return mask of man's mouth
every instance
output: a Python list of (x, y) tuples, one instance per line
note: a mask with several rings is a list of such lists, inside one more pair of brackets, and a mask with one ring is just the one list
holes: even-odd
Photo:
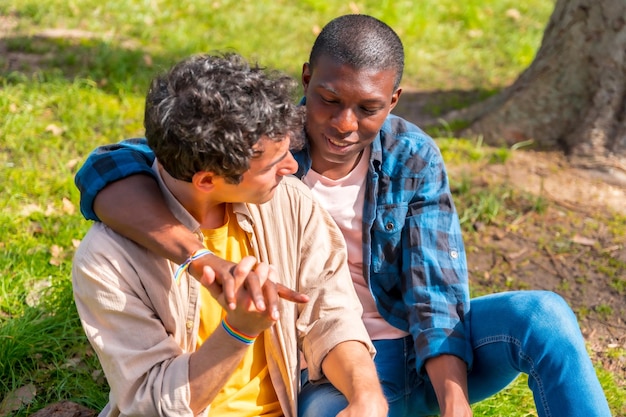
[(327, 137), (326, 138), (333, 146), (341, 148), (345, 148), (353, 144), (350, 143), (347, 143), (335, 140), (331, 138)]

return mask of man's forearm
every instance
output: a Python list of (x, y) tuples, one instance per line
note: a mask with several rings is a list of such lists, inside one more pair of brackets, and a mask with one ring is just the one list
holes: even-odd
[(203, 246), (201, 241), (175, 218), (168, 208), (155, 179), (147, 175), (133, 175), (121, 180), (111, 183), (98, 193), (94, 201), (94, 210), (100, 219), (115, 231), (147, 248), (157, 254), (179, 264), (185, 261), (190, 254)]
[(190, 356), (189, 370), (190, 392), (191, 390), (190, 407), (196, 415), (209, 406), (222, 388), (233, 374), (247, 351), (250, 347), (243, 344), (224, 332), (220, 325), (199, 349)]
[(442, 417), (449, 416), (471, 416), (472, 414), (468, 398), (467, 371), (467, 366), (465, 362), (458, 357), (451, 355), (443, 355), (426, 360), (425, 367), (436, 394)]
[(381, 387), (374, 364), (367, 348), (359, 341), (346, 341), (334, 347), (326, 356), (322, 363), (322, 369), (327, 378), (338, 390), (342, 392), (349, 402), (349, 415), (360, 416), (387, 416), (388, 406)]

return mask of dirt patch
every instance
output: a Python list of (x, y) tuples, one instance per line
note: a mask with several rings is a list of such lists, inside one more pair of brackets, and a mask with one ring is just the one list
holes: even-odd
[(515, 193), (527, 193), (543, 199), (543, 208), (538, 211), (516, 206), (515, 199), (511, 198), (511, 210), (517, 212), (517, 216), (499, 224), (474, 224), (474, 230), (465, 235), (472, 290), (480, 294), (489, 292), (522, 289), (538, 289), (555, 291), (566, 299), (578, 316), (582, 331), (588, 343), (593, 360), (617, 376), (619, 385), (626, 388), (626, 250), (626, 189), (602, 182), (585, 172), (570, 166), (561, 154), (517, 151), (505, 164), (457, 165), (449, 166), (451, 179), (456, 175), (470, 176), (477, 189), (503, 186)]
[(609, 210), (619, 214), (626, 215), (626, 187), (622, 187), (602, 181), (592, 172), (570, 166), (563, 154), (552, 152), (527, 152), (515, 152), (510, 160), (504, 165), (493, 165), (488, 168), (490, 174), (517, 187), (522, 190), (544, 197), (561, 206), (585, 213), (597, 213)]

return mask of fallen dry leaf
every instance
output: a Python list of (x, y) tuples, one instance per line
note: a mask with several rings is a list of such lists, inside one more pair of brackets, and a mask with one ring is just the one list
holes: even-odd
[(597, 244), (597, 241), (594, 239), (584, 237), (579, 235), (576, 235), (572, 238), (572, 242), (586, 246), (593, 246)]
[(4, 417), (12, 415), (14, 411), (16, 411), (24, 405), (30, 404), (34, 399), (36, 395), (36, 388), (34, 384), (28, 384), (8, 393), (0, 404), (0, 417)]
[(71, 215), (73, 215), (75, 212), (75, 207), (74, 205), (68, 198), (64, 197), (62, 201), (62, 205), (64, 213)]
[(45, 217), (49, 217), (57, 213), (57, 209), (55, 208), (53, 204), (48, 204), (44, 213)]
[(59, 136), (63, 133), (65, 129), (54, 124), (49, 124), (45, 129), (46, 132), (50, 132), (53, 136)]
[(35, 204), (27, 204), (22, 207), (20, 214), (22, 216), (27, 217), (34, 213), (43, 211), (41, 207), (39, 205)]
[(521, 14), (519, 10), (515, 9), (508, 9), (505, 14), (507, 17), (515, 21), (517, 21), (521, 19)]
[(33, 285), (31, 290), (28, 294), (26, 298), (26, 302), (30, 307), (34, 307), (38, 305), (40, 300), (43, 293), (46, 289), (51, 287), (53, 285), (49, 279), (42, 279), (37, 281)]
[(58, 266), (60, 265), (63, 258), (64, 253), (63, 248), (57, 245), (52, 245), (50, 248), (51, 258), (49, 262), (51, 265)]
[(80, 163), (80, 159), (76, 158), (69, 160), (66, 164), (66, 168), (70, 169), (68, 170), (72, 170)]

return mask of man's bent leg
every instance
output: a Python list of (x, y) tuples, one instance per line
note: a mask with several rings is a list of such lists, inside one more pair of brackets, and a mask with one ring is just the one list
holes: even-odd
[(529, 386), (532, 391), (539, 416), (567, 416), (571, 417), (610, 416), (609, 408), (589, 357), (575, 316), (565, 301), (555, 293), (544, 291), (517, 291), (494, 294), (471, 300), (470, 316), (471, 336), (474, 353), (474, 365), (468, 379), (470, 402), (476, 402), (495, 394), (511, 382), (520, 371), (529, 375)]

